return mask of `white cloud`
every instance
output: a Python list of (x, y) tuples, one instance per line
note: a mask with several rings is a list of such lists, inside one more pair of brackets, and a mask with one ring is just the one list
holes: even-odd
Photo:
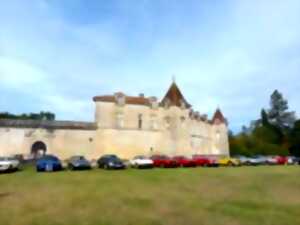
[[(93, 116), (91, 99), (94, 95), (122, 91), (132, 94), (143, 92), (147, 95), (163, 96), (174, 74), (188, 101), (200, 112), (212, 114), (216, 107), (220, 105), (234, 130), (258, 116), (261, 107), (267, 107), (269, 95), (277, 87), (290, 101), (291, 109), (300, 110), (298, 102), (299, 94), (300, 29), (298, 24), (300, 20), (300, 2), (296, 0), (268, 0), (222, 1), (216, 5), (210, 1), (206, 2), (195, 1), (167, 4), (162, 1), (146, 1), (136, 4), (108, 1), (109, 7), (96, 7), (89, 11), (79, 10), (85, 8), (86, 4), (100, 4), (96, 2), (88, 3), (84, 1), (57, 1), (33, 0), (29, 3), (19, 0), (12, 0), (0, 4), (0, 87), (6, 87), (23, 97), (24, 101), (33, 96), (38, 100), (41, 109), (57, 112), (59, 119), (75, 119), (92, 120)], [(79, 12), (74, 12), (75, 5)], [(9, 109), (14, 109), (12, 104)]]
[(33, 85), (39, 85), (45, 83), (47, 80), (47, 76), (43, 70), (39, 68), (35, 67), (30, 64), (20, 60), (11, 58), (1, 57), (0, 58), (0, 80), (1, 84), (6, 86), (10, 88), (20, 89), (32, 86)]

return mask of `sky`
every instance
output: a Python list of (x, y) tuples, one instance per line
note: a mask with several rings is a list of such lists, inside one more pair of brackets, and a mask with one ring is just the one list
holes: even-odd
[(248, 125), (250, 121), (258, 118), (261, 108), (269, 108), (269, 97), (276, 88), (289, 100), (290, 110), (300, 112), (300, 81), (300, 0), (124, 0), (29, 0), (0, 1), (0, 112), (23, 113), (45, 111), (54, 112), (59, 120), (94, 121), (94, 104), (91, 97), (98, 95), (112, 94), (121, 91), (128, 95), (137, 95), (142, 92), (147, 96), (156, 96), (161, 99), (171, 84), (173, 76), (188, 102), (193, 105), (193, 109), (211, 117), (218, 106), (229, 120), (229, 128), (234, 131), (239, 131), (242, 125)]

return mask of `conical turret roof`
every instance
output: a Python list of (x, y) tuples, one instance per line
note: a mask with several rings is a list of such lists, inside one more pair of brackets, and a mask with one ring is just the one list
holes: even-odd
[(170, 106), (176, 106), (181, 107), (183, 102), (185, 104), (187, 108), (190, 108), (191, 106), (185, 99), (180, 90), (175, 82), (173, 82), (170, 87), (166, 94), (162, 100), (161, 103), (161, 105), (165, 105), (167, 104)]
[(227, 123), (227, 121), (225, 117), (224, 118), (223, 114), (219, 108), (217, 108), (216, 112), (215, 112), (213, 117), (212, 119), (212, 123), (214, 124), (223, 123)]

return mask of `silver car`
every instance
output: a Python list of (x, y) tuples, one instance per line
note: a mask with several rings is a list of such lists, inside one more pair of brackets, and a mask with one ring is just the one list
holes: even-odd
[(261, 155), (257, 155), (252, 157), (251, 157), (257, 164), (258, 165), (266, 165), (268, 162), (268, 158), (265, 156)]
[(250, 165), (254, 166), (259, 165), (261, 164), (259, 159), (254, 157), (253, 158), (244, 156), (236, 156), (235, 158), (239, 159), (242, 165)]
[(0, 157), (0, 172), (13, 171), (15, 171), (19, 169), (20, 162), (18, 162), (20, 161), (11, 157)]

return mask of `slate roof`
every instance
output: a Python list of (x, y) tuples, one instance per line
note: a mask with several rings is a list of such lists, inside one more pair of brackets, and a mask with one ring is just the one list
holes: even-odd
[[(128, 104), (141, 105), (145, 105), (150, 106), (150, 102), (149, 98), (147, 98), (140, 96), (125, 96), (125, 103)], [(105, 102), (116, 102), (116, 97), (113, 95), (105, 95), (103, 96), (96, 96), (92, 99), (96, 102), (98, 101)]]
[(97, 124), (95, 123), (90, 122), (60, 121), (56, 121), (36, 120), (18, 120), (4, 119), (0, 119), (0, 127), (15, 128), (33, 128), (54, 129), (62, 129), (83, 130), (96, 130), (97, 128)]
[(218, 107), (216, 111), (217, 112), (215, 112), (213, 117), (211, 121), (213, 124), (220, 122), (221, 123), (226, 123), (227, 125), (227, 121), (226, 119), (223, 115), (220, 109)]
[(191, 106), (186, 100), (182, 94), (180, 90), (175, 82), (173, 82), (166, 94), (164, 98), (162, 99), (161, 104), (161, 105), (165, 105), (168, 104), (171, 106), (176, 106), (181, 107), (183, 101), (187, 107), (188, 108), (192, 107)]

